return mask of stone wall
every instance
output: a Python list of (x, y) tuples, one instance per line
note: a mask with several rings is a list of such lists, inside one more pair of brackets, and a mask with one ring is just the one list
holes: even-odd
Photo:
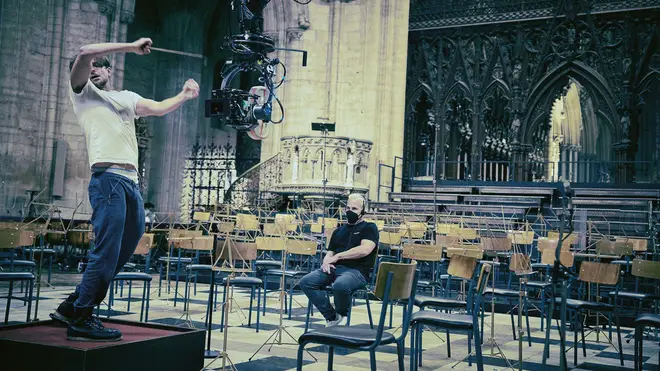
[(331, 139), (345, 138), (373, 143), (368, 159), (368, 171), (365, 182), (371, 199), (377, 198), (378, 163), (393, 164), (394, 156), (402, 156), (403, 150), (404, 95), (408, 30), (409, 1), (371, 0), (367, 1), (312, 1), (308, 6), (281, 5), (273, 1), (265, 10), (265, 27), (267, 33), (276, 37), (280, 46), (308, 50), (308, 67), (302, 67), (300, 53), (280, 52), (276, 55), (287, 65), (287, 81), (277, 93), (285, 107), (286, 116), (284, 124), (273, 126), (271, 136), (262, 143), (262, 159), (268, 158), (288, 145), (284, 137), (317, 136), (321, 133), (311, 131), (311, 122), (336, 122), (336, 132), (330, 134)]
[[(0, 14), (0, 65), (0, 163), (2, 167), (0, 187), (0, 217), (20, 217), (30, 198), (28, 190), (39, 194), (38, 200), (42, 202), (52, 202), (59, 206), (63, 217), (69, 217), (78, 205), (77, 215), (87, 215), (91, 212), (87, 198), (87, 184), (89, 180), (89, 168), (84, 138), (82, 132), (73, 113), (68, 90), (68, 60), (86, 43), (117, 40), (121, 36), (132, 11), (133, 2), (129, 1), (118, 2), (125, 8), (118, 10), (116, 1), (69, 0), (53, 0), (45, 2), (10, 0), (3, 2), (3, 8)], [(51, 198), (51, 184), (55, 141), (63, 141), (67, 148), (65, 161), (64, 192), (62, 197)], [(115, 68), (121, 72), (123, 68), (121, 60), (114, 60)], [(120, 86), (121, 77), (112, 81), (115, 87)], [(125, 14), (121, 19), (114, 14)]]

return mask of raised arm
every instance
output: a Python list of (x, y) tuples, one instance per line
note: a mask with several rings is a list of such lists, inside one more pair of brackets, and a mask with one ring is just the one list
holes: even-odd
[(106, 43), (92, 44), (81, 47), (76, 59), (71, 69), (70, 82), (74, 92), (79, 93), (85, 86), (90, 76), (92, 68), (92, 63), (95, 58), (109, 54), (133, 52), (140, 55), (149, 54), (152, 43), (151, 39), (147, 38), (142, 38), (132, 43)]
[(142, 98), (137, 102), (136, 109), (136, 115), (141, 117), (154, 116), (162, 116), (173, 111), (187, 101), (198, 97), (200, 88), (197, 83), (193, 79), (189, 79), (185, 83), (181, 92), (175, 96), (159, 102), (149, 99)]

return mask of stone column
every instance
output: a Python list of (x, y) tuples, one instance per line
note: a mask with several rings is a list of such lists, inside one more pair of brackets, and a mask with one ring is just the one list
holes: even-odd
[[(660, 182), (660, 99), (656, 99), (655, 102), (656, 103), (655, 110), (655, 130), (656, 128), (655, 152), (653, 158), (653, 175), (655, 183)], [(660, 94), (656, 93), (656, 94), (660, 95)]]
[(632, 176), (633, 165), (629, 163), (625, 163), (628, 159), (628, 154), (631, 147), (631, 142), (629, 139), (625, 139), (620, 142), (614, 144), (613, 148), (615, 152), (615, 159), (616, 169), (615, 174), (611, 174), (615, 177), (614, 182), (620, 184), (631, 182), (633, 181)]
[(530, 167), (527, 159), (529, 154), (532, 150), (532, 145), (516, 143), (511, 145), (512, 157), (513, 174), (512, 179), (515, 181), (525, 181), (529, 180), (529, 171)]
[(559, 176), (559, 180), (565, 181), (568, 180), (568, 176), (569, 170), (567, 164), (568, 159), (567, 146), (561, 142), (559, 145), (559, 159), (558, 164), (559, 170), (558, 174)]
[[(204, 118), (204, 113), (200, 109), (200, 102), (196, 100), (187, 102), (171, 113), (159, 118), (155, 117), (150, 119), (154, 126), (151, 153), (149, 197), (160, 212), (180, 212), (181, 206), (185, 161), (196, 138), (198, 121)], [(202, 54), (205, 38), (205, 12), (211, 11), (199, 1), (192, 1), (195, 5), (189, 5), (184, 9), (164, 5), (160, 10), (162, 26), (162, 32), (153, 43), (163, 48), (198, 54)], [(155, 100), (164, 100), (179, 93), (187, 79), (192, 78), (200, 83), (204, 61), (196, 58), (162, 53), (158, 53), (154, 55), (157, 72), (155, 77), (156, 93)]]
[[(121, 10), (119, 17), (119, 22), (116, 23), (118, 29), (116, 32), (117, 37), (116, 42), (129, 42), (134, 40), (127, 40), (127, 29), (129, 24), (133, 23), (135, 16), (133, 12), (133, 8), (134, 4), (130, 4), (130, 0), (123, 3), (124, 6)], [(121, 53), (115, 55), (115, 60), (113, 65), (114, 87), (117, 90), (123, 90), (124, 82), (125, 60), (125, 54)], [(129, 5), (132, 5), (129, 9)]]

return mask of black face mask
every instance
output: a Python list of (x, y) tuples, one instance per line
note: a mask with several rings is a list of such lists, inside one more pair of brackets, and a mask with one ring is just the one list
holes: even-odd
[(358, 220), (360, 217), (360, 215), (351, 210), (348, 210), (346, 213), (348, 223), (351, 224), (355, 224)]

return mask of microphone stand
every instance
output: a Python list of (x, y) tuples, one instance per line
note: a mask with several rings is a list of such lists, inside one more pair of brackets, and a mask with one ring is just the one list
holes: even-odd
[(552, 280), (549, 311), (546, 320), (546, 329), (544, 349), (542, 357), (542, 365), (545, 370), (546, 366), (546, 361), (549, 356), (549, 340), (554, 309), (557, 285), (561, 278), (561, 286), (560, 293), (561, 297), (560, 310), (560, 324), (559, 328), (560, 340), (560, 370), (567, 371), (567, 365), (565, 349), (566, 304), (567, 298), (567, 293), (568, 273), (565, 267), (561, 264), (560, 259), (566, 220), (568, 200), (564, 183), (559, 182), (559, 188), (562, 198), (562, 213), (560, 217), (560, 221), (558, 241), (555, 251), (555, 260), (552, 272)]

